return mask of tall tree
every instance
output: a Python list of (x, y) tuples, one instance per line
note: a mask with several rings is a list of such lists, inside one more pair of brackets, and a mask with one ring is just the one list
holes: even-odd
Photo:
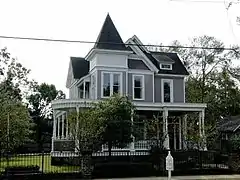
[(6, 48), (0, 50), (0, 104), (1, 108), (0, 109), (0, 141), (2, 142), (1, 147), (2, 150), (6, 150), (7, 146), (12, 150), (25, 142), (28, 138), (31, 132), (30, 129), (31, 125), (30, 118), (28, 111), (26, 107), (22, 102), (23, 96), (22, 89), (31, 87), (31, 81), (29, 81), (28, 75), (30, 71), (23, 66), (16, 59), (12, 58)]
[(105, 119), (107, 125), (104, 133), (103, 142), (107, 143), (108, 146), (109, 156), (111, 156), (111, 150), (113, 146), (122, 148), (126, 146), (128, 144), (133, 141), (133, 137), (137, 132), (133, 123), (131, 120), (131, 118), (135, 119), (135, 121), (137, 117), (135, 112), (135, 108), (131, 101), (126, 97), (121, 96), (116, 94), (104, 101), (102, 101), (96, 104), (95, 109), (95, 110), (99, 112), (99, 117), (103, 119)]
[(73, 140), (75, 140), (76, 148), (80, 156), (82, 163), (81, 169), (85, 177), (83, 178), (86, 179), (90, 178), (92, 170), (91, 163), (91, 159), (92, 153), (98, 151), (102, 146), (103, 140), (103, 136), (106, 126), (105, 119), (103, 119), (99, 113), (101, 113), (101, 112), (93, 108), (89, 109), (81, 109), (80, 112), (72, 112), (68, 118), (69, 126), (71, 135), (72, 135)]
[(36, 84), (34, 88), (34, 93), (29, 96), (27, 98), (29, 105), (28, 104), (30, 114), (35, 124), (35, 128), (34, 128), (36, 135), (34, 139), (38, 144), (39, 145), (39, 149), (41, 149), (42, 143), (47, 142), (51, 142), (52, 130), (52, 123), (49, 122), (52, 121), (52, 114), (51, 101), (57, 99), (61, 99), (65, 98), (65, 94), (60, 90), (57, 90), (55, 86), (51, 84), (51, 85), (45, 83), (39, 84), (41, 85)]

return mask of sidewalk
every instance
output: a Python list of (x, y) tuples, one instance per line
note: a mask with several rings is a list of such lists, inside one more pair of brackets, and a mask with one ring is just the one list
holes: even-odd
[[(240, 180), (240, 175), (201, 175), (197, 176), (174, 176), (170, 179), (173, 180), (238, 180), (236, 179)], [(140, 178), (115, 178), (111, 180), (167, 180), (167, 177), (144, 177)], [(110, 180), (112, 179), (107, 179)], [(98, 180), (100, 180), (99, 178)], [(102, 178), (101, 180), (103, 180)]]

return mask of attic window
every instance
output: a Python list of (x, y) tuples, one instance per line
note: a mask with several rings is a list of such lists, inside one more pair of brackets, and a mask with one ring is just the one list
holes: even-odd
[(160, 64), (160, 69), (167, 70), (172, 70), (172, 64)]

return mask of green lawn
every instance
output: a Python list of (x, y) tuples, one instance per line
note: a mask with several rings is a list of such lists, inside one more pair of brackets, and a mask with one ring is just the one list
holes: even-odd
[[(9, 166), (27, 166), (36, 165), (40, 167), (40, 171), (42, 168), (42, 156), (40, 155), (38, 156), (24, 156), (14, 157), (10, 158), (9, 162)], [(44, 173), (55, 172), (59, 172), (63, 173), (70, 172), (77, 172), (81, 169), (80, 168), (79, 166), (67, 166), (69, 165), (61, 166), (52, 166), (51, 163), (51, 159), (50, 155), (45, 155), (44, 158)], [(2, 158), (0, 160), (0, 172), (3, 172), (7, 166), (7, 162), (6, 159)]]

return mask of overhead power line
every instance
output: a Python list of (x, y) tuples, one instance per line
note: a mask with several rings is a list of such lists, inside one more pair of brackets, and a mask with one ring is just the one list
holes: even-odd
[[(225, 1), (223, 0), (219, 1), (221, 0), (171, 0), (169, 1), (179, 2), (194, 3), (225, 3)], [(234, 1), (229, 2), (231, 3), (239, 3), (240, 1), (238, 0)]]
[(171, 1), (180, 2), (184, 2), (193, 3), (191, 2), (196, 3), (194, 2), (199, 3), (224, 3), (224, 1), (212, 0), (169, 0)]
[(46, 38), (40, 38), (26, 37), (8, 36), (0, 36), (0, 38), (7, 39), (23, 40), (40, 41), (54, 42), (67, 43), (74, 43), (91, 44), (97, 44), (95, 43), (102, 44), (120, 45), (129, 45), (136, 46), (153, 47), (170, 48), (175, 48), (192, 49), (197, 49), (220, 50), (226, 50), (233, 51), (236, 53), (240, 53), (240, 52), (237, 51), (237, 49), (231, 48), (223, 48), (209, 47), (191, 46), (181, 46), (167, 45), (163, 45), (147, 44), (149, 45), (141, 44), (143, 45), (138, 44), (124, 43), (118, 43), (100, 42), (92, 41), (74, 40), (54, 39)]

